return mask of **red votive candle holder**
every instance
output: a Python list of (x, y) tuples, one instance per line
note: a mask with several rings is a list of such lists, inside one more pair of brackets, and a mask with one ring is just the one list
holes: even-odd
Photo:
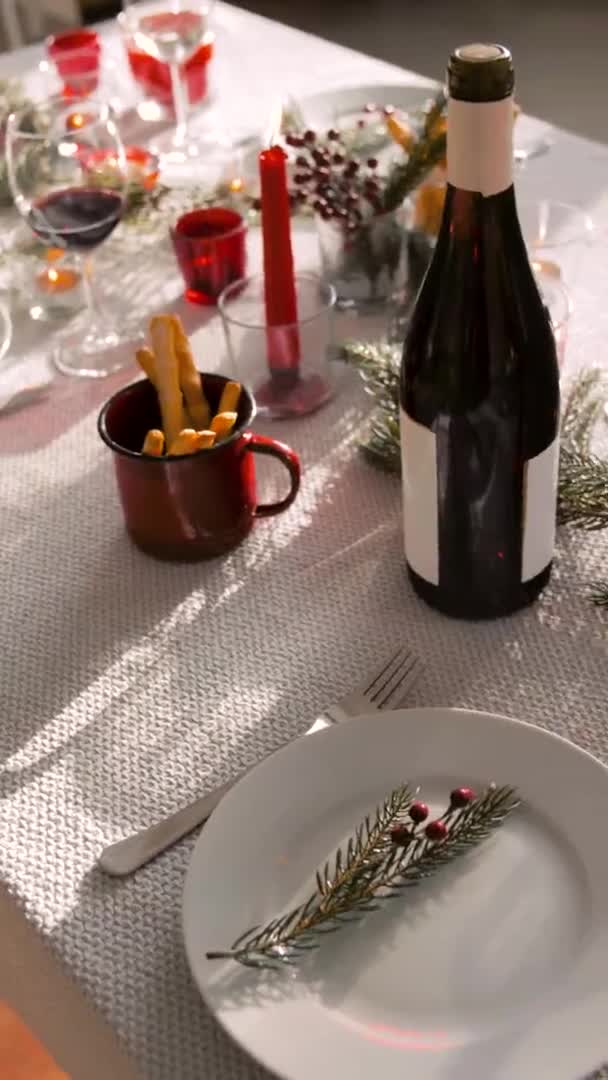
[(47, 54), (54, 63), (58, 73), (63, 82), (62, 94), (66, 97), (91, 95), (98, 87), (101, 50), (101, 45), (98, 34), (94, 30), (80, 28), (63, 32), (49, 37), (46, 42)]
[(203, 305), (214, 305), (225, 287), (244, 276), (246, 264), (246, 224), (237, 212), (227, 208), (214, 207), (191, 211), (183, 215), (170, 231), (175, 252), (186, 287), (184, 295), (189, 301)]

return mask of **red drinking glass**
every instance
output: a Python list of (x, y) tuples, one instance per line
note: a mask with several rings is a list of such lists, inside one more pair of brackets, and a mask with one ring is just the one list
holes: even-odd
[[(134, 78), (146, 95), (166, 107), (172, 107), (173, 101), (169, 64), (138, 48), (132, 37), (128, 37), (126, 42), (128, 62)], [(180, 71), (190, 105), (198, 104), (207, 97), (208, 85), (208, 65), (213, 55), (213, 34), (207, 32), (202, 43), (180, 67)], [(175, 12), (148, 16), (147, 21), (160, 20), (164, 30), (168, 19), (172, 20), (176, 33), (183, 32), (184, 27), (179, 24), (194, 16), (188, 12)]]
[(213, 305), (225, 287), (243, 276), (246, 264), (246, 224), (238, 212), (225, 208), (214, 207), (192, 211), (182, 216), (171, 230), (171, 235), (175, 252), (186, 286), (185, 297), (192, 302), (204, 305)]
[(57, 34), (48, 38), (46, 44), (48, 56), (54, 63), (63, 82), (63, 94), (66, 97), (91, 95), (98, 87), (101, 50), (100, 38), (95, 31), (87, 29), (76, 29)]

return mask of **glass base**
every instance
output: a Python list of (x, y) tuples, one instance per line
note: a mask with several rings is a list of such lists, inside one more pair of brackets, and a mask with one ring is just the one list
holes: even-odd
[(117, 331), (99, 332), (91, 331), (85, 335), (74, 330), (62, 336), (52, 351), (52, 360), (56, 368), (63, 374), (87, 378), (102, 378), (114, 373), (129, 364), (133, 358), (133, 346), (124, 339)]
[[(311, 413), (327, 402), (333, 393), (333, 386), (331, 382), (317, 374), (303, 377), (284, 372), (270, 378), (256, 387), (254, 393), (259, 415), (270, 419), (282, 419), (303, 416)], [(289, 380), (284, 377), (289, 374)]]
[(225, 166), (227, 157), (232, 148), (232, 141), (219, 130), (195, 132), (190, 130), (183, 138), (176, 137), (175, 131), (166, 131), (156, 137), (149, 148), (159, 157), (161, 168), (165, 174), (168, 170), (178, 174), (175, 179), (179, 180), (181, 171), (188, 174), (188, 179), (192, 180), (192, 174), (187, 171), (194, 166), (203, 166), (207, 169), (219, 170)]

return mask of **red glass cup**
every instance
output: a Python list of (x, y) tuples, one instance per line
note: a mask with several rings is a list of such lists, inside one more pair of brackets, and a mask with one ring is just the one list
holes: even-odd
[(101, 45), (98, 34), (92, 30), (79, 28), (54, 35), (48, 38), (46, 44), (48, 55), (54, 63), (63, 82), (63, 94), (67, 97), (88, 95), (93, 93), (98, 87), (101, 50)]
[(185, 296), (189, 301), (204, 305), (214, 305), (225, 287), (243, 276), (246, 264), (246, 224), (236, 211), (217, 207), (191, 211), (183, 215), (171, 230), (172, 241), (178, 262), (186, 285)]
[[(128, 62), (134, 79), (142, 88), (147, 97), (154, 100), (164, 107), (173, 107), (173, 100), (170, 71), (167, 63), (151, 55), (138, 47), (133, 37), (126, 35), (126, 46)], [(212, 33), (206, 32), (201, 44), (180, 68), (189, 104), (194, 105), (200, 103), (206, 98), (208, 90), (208, 67), (213, 55), (214, 38)], [(176, 23), (188, 16), (187, 12), (173, 14), (173, 18)], [(148, 17), (161, 19), (166, 23), (167, 13), (159, 13), (160, 15)]]
[[(250, 392), (243, 387), (239, 402), (237, 423), (231, 435), (215, 447), (180, 457), (154, 457), (142, 454), (141, 449), (147, 430), (161, 426), (157, 395), (149, 381), (145, 379), (131, 384), (115, 393), (103, 407), (99, 416), (98, 429), (102, 439), (113, 452), (116, 477), (127, 529), (136, 545), (149, 554), (165, 560), (195, 561), (223, 554), (236, 546), (248, 535), (256, 519), (275, 515), (287, 509), (295, 499), (300, 486), (300, 465), (298, 455), (283, 443), (247, 430), (255, 414), (255, 402)], [(291, 490), (278, 502), (261, 504), (257, 503), (254, 452), (276, 457), (288, 469)], [(203, 374), (205, 394), (213, 411), (217, 410), (226, 378), (216, 374)]]

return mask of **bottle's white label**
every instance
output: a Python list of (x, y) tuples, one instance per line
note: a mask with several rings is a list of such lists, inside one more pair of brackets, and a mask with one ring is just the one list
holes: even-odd
[(513, 97), (509, 96), (502, 101), (494, 102), (474, 103), (449, 99), (447, 117), (447, 180), (455, 187), (466, 191), (479, 192), (485, 197), (500, 193), (511, 186), (513, 169)]
[[(403, 496), (404, 540), (405, 555), (410, 566), (418, 575), (431, 584), (439, 585), (439, 526), (437, 452), (436, 435), (428, 428), (415, 421), (401, 408), (400, 419)], [(553, 558), (555, 538), (555, 518), (559, 457), (559, 438), (557, 438), (537, 456), (527, 461), (524, 467), (523, 490), (522, 582), (528, 581), (544, 570)]]
[(555, 541), (555, 522), (559, 458), (559, 436), (537, 456), (527, 461), (524, 467), (524, 488), (522, 560), (522, 581), (526, 582), (539, 574), (553, 558)]
[(435, 585), (439, 585), (439, 539), (436, 437), (430, 429), (414, 420), (401, 408), (400, 425), (403, 495), (404, 537), (406, 559), (412, 569), (425, 580)]

